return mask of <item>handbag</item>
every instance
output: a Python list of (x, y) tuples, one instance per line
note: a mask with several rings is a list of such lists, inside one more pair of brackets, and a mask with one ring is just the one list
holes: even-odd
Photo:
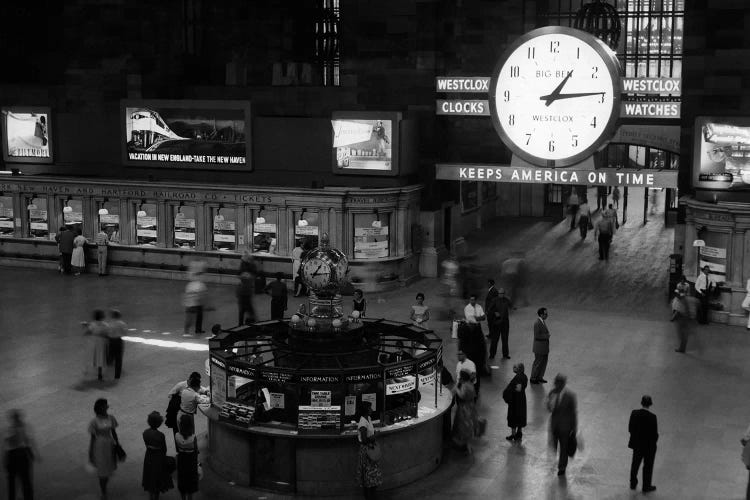
[(503, 399), (506, 404), (511, 404), (512, 400), (512, 386), (509, 385), (504, 391), (503, 390), (502, 397)]
[(382, 451), (380, 446), (377, 441), (367, 445), (367, 458), (374, 462), (379, 462), (382, 457)]
[(573, 457), (575, 454), (578, 448), (578, 441), (575, 432), (571, 432), (568, 442), (567, 451), (566, 449), (568, 457)]
[(118, 441), (114, 446), (114, 452), (116, 457), (119, 462), (124, 462), (127, 456), (127, 454), (126, 453), (119, 443)]

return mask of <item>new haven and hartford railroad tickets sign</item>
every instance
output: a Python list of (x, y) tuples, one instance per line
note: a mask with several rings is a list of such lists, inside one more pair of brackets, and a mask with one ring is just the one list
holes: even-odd
[(612, 185), (639, 187), (657, 187), (676, 188), (678, 171), (674, 170), (601, 169), (597, 170), (578, 170), (567, 168), (514, 167), (505, 165), (477, 164), (436, 164), (436, 178), (442, 180), (536, 183), (541, 184), (569, 184)]

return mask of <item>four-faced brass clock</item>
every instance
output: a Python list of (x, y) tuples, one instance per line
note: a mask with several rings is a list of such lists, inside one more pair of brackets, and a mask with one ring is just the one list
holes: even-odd
[(602, 42), (591, 34), (572, 28), (554, 26), (534, 30), (522, 36), (510, 46), (493, 73), (489, 91), (490, 109), (494, 127), (506, 145), (518, 156), (530, 163), (541, 166), (558, 167), (576, 164), (597, 151), (614, 132), (618, 120), (621, 88), (620, 77), (620, 66), (615, 54)]

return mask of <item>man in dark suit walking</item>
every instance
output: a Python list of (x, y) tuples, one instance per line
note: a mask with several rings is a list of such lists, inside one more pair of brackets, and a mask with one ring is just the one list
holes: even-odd
[(652, 475), (658, 437), (657, 417), (647, 409), (652, 406), (652, 398), (645, 394), (641, 400), (642, 409), (632, 410), (629, 422), (630, 441), (627, 446), (633, 450), (633, 454), (630, 473), (630, 487), (633, 491), (637, 486), (637, 477), (640, 466), (643, 460), (643, 492), (647, 493), (657, 489), (652, 484)]
[(566, 387), (566, 377), (561, 374), (557, 374), (554, 380), (554, 387), (547, 396), (547, 408), (551, 412), (550, 423), (550, 434), (552, 441), (552, 446), (558, 449), (559, 454), (558, 465), (558, 476), (564, 475), (567, 465), (569, 454), (568, 449), (571, 437), (576, 435), (577, 431), (577, 402), (575, 394)]
[(534, 333), (533, 352), (535, 356), (532, 367), (530, 382), (533, 384), (546, 383), (547, 381), (543, 377), (545, 373), (548, 359), (549, 349), (549, 342), (550, 334), (546, 324), (546, 320), (548, 316), (547, 309), (543, 307), (537, 310), (538, 317), (533, 326)]

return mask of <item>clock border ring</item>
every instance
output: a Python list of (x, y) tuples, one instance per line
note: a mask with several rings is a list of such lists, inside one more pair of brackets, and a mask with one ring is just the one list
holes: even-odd
[[(503, 142), (512, 152), (522, 159), (536, 166), (548, 168), (566, 167), (577, 164), (599, 151), (614, 134), (620, 121), (620, 106), (622, 90), (622, 83), (621, 66), (617, 57), (602, 41), (590, 34), (576, 29), (562, 26), (548, 26), (530, 31), (517, 38), (504, 52), (496, 64), (491, 76), (489, 93), (490, 113), (493, 127)], [(528, 41), (541, 36), (552, 34), (568, 35), (578, 39), (590, 46), (600, 57), (604, 63), (613, 83), (612, 107), (609, 118), (598, 138), (594, 143), (584, 150), (569, 157), (556, 160), (551, 160), (530, 154), (508, 137), (499, 119), (497, 112), (496, 90), (500, 73), (510, 57), (519, 47)]]

